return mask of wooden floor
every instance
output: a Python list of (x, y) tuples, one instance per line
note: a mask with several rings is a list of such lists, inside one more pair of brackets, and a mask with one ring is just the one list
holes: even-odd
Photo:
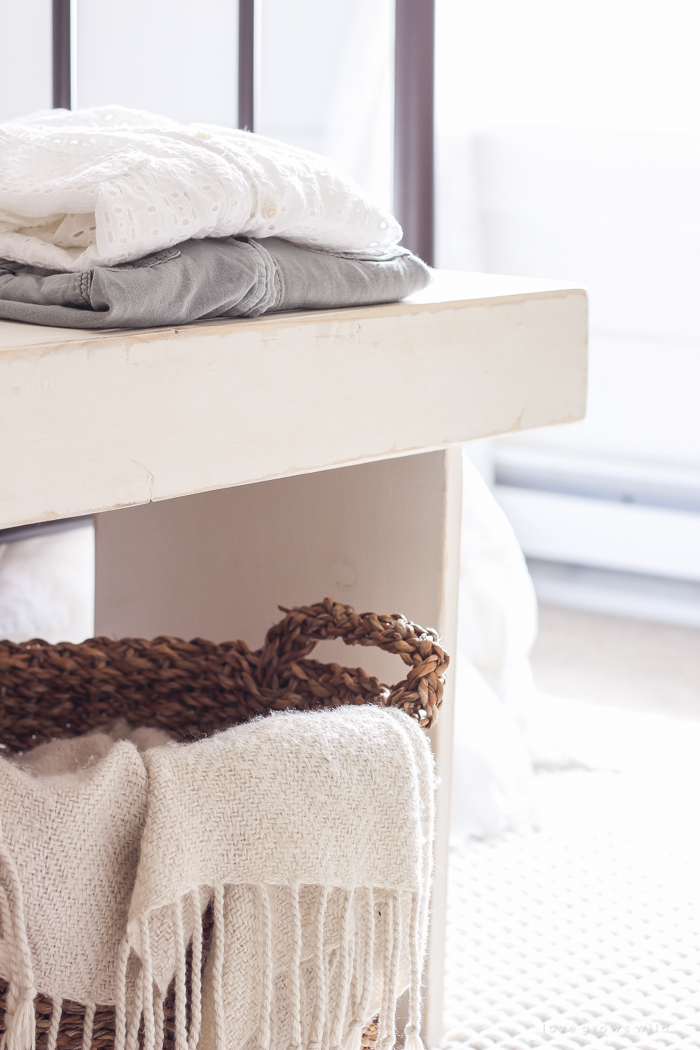
[(700, 630), (696, 628), (627, 618), (540, 604), (540, 631), (532, 656), (532, 665), (537, 685), (548, 693), (602, 704), (700, 719)]

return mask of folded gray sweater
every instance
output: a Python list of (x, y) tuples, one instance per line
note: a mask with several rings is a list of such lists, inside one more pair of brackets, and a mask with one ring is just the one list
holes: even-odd
[(268, 312), (301, 309), (324, 309), (396, 301), (426, 286), (431, 281), (431, 269), (404, 248), (393, 248), (379, 254), (308, 249), (277, 238), (261, 240), (231, 238), (190, 240), (130, 263), (72, 273), (52, 271), (0, 259), (0, 318), (52, 326), (83, 328), (138, 328), (177, 324), (218, 317), (255, 317)]

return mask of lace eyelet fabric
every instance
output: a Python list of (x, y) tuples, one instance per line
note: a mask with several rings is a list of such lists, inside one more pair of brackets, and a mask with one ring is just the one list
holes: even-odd
[(327, 158), (252, 133), (210, 125), (183, 125), (164, 117), (115, 106), (73, 111), (46, 111), (0, 126), (0, 257), (68, 272), (127, 262), (192, 238), (244, 235), (258, 238), (280, 236), (301, 245), (347, 251), (389, 247), (398, 243), (403, 233), (395, 218), (375, 205), (355, 182)]

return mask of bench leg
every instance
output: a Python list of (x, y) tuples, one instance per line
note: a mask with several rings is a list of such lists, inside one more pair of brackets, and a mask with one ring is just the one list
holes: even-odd
[[(218, 490), (96, 515), (96, 635), (152, 637), (159, 634), (226, 640), (240, 637), (257, 648), (269, 626), (281, 617), (277, 607), (311, 603), (328, 596), (356, 607), (358, 611), (401, 612), (423, 625), (437, 628), (448, 652), (455, 653), (461, 495), (461, 451), (457, 448)], [(450, 674), (441, 718), (431, 737), (443, 780), (439, 790), (435, 877), (427, 978), (426, 1041), (434, 1047), (441, 1039), (446, 879), (451, 771), (452, 681)], [(337, 641), (317, 647), (317, 658), (362, 665), (388, 683), (400, 680), (404, 672), (396, 657), (370, 649), (356, 654)]]

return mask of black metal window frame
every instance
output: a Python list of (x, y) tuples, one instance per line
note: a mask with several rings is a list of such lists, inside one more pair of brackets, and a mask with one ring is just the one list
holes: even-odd
[(72, 109), (72, 82), (71, 27), (71, 0), (52, 0), (52, 59), (53, 65), (52, 74), (53, 108)]
[[(394, 172), (395, 212), (404, 229), (403, 243), (430, 264), (434, 263), (434, 104), (435, 0), (395, 0), (396, 17), (395, 60)], [(253, 131), (255, 122), (256, 0), (239, 0), (238, 67), (238, 127)], [(53, 107), (71, 109), (71, 0), (53, 0)]]

